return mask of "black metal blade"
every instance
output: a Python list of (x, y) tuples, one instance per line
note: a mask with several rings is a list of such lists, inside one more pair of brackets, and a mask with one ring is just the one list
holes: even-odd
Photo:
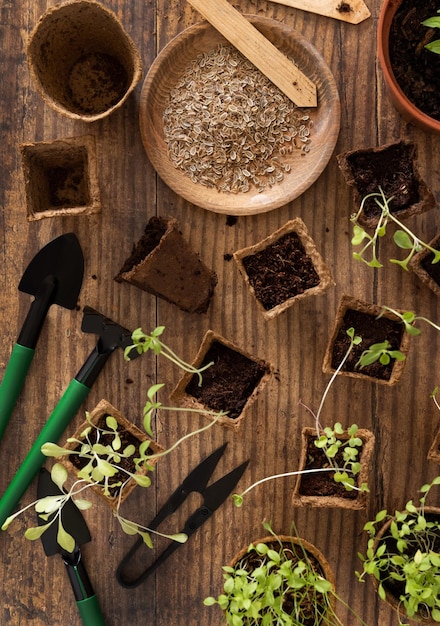
[[(91, 536), (83, 516), (81, 512), (70, 498), (64, 506), (62, 510), (61, 517), (63, 526), (68, 533), (74, 538), (77, 546), (80, 546), (87, 542), (91, 541)], [(38, 499), (48, 496), (60, 495), (63, 493), (53, 481), (50, 473), (47, 469), (42, 468), (39, 475), (37, 491), (37, 495)], [(41, 535), (41, 538), (46, 556), (51, 556), (55, 554), (65, 554), (65, 552), (57, 542), (58, 521), (55, 521), (53, 525)], [(44, 520), (38, 516), (38, 521), (39, 525), (46, 524), (48, 520)]]
[(231, 493), (239, 481), (248, 465), (249, 461), (246, 461), (230, 472), (208, 487), (203, 491), (204, 505), (213, 513), (226, 499)]
[[(118, 348), (123, 350), (133, 344), (132, 335), (131, 331), (123, 327), (89, 306), (85, 306), (83, 312), (83, 318), (81, 328), (83, 332), (95, 334), (99, 336), (99, 341), (98, 348), (101, 353), (110, 352)], [(130, 360), (141, 356), (134, 348), (130, 353)]]
[(52, 303), (70, 309), (75, 309), (82, 284), (84, 271), (84, 259), (81, 247), (75, 233), (66, 233), (51, 241), (38, 252), (31, 261), (25, 271), (18, 286), (19, 290), (37, 297), (41, 286), (49, 280), (55, 285), (51, 298)]

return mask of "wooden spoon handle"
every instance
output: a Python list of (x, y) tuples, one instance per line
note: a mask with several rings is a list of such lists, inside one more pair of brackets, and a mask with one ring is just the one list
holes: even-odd
[(354, 24), (357, 24), (370, 17), (371, 13), (363, 0), (348, 0), (344, 1), (334, 0), (271, 0), (274, 2), (295, 8), (329, 17)]
[(317, 107), (317, 94), (316, 85), (306, 76), (270, 42), (239, 12), (229, 4), (228, 0), (188, 0), (191, 5), (217, 30), (285, 94), (299, 107)]

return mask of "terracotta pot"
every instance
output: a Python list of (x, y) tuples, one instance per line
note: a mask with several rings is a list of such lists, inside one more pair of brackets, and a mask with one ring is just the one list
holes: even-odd
[(33, 221), (45, 218), (70, 215), (86, 215), (99, 212), (101, 207), (97, 168), (96, 144), (94, 135), (82, 136), (41, 142), (25, 143), (20, 146), (26, 193), (27, 217), (28, 221)]
[[(298, 547), (298, 552), (304, 560), (304, 551), (318, 562), (320, 568), (322, 573), (322, 577), (331, 583), (333, 591), (335, 590), (335, 577), (331, 567), (324, 555), (315, 545), (304, 539), (293, 536), (281, 535), (277, 535), (281, 542), (290, 546)], [(249, 545), (241, 549), (234, 557), (229, 564), (230, 567), (234, 567), (245, 557), (249, 549)], [(277, 540), (272, 536), (266, 536), (252, 543), (254, 546), (260, 543), (271, 544), (278, 544)], [(334, 612), (336, 602), (334, 596), (330, 593), (330, 611)]]
[[(101, 400), (90, 413), (90, 419), (95, 426), (101, 419), (108, 415), (113, 416), (121, 427), (119, 430), (125, 430), (139, 440), (140, 443), (149, 439), (145, 432), (141, 430), (135, 425), (126, 419), (126, 417), (106, 400)], [(131, 477), (125, 486), (121, 497), (105, 495), (103, 488), (97, 485), (91, 487), (112, 509), (116, 509), (121, 504), (122, 504), (137, 485), (136, 481)], [(57, 460), (65, 466), (67, 470), (76, 476), (79, 470), (70, 460), (69, 456), (62, 456)], [(89, 426), (89, 422), (85, 420), (71, 438), (81, 440), (81, 433)], [(158, 453), (164, 450), (164, 448), (152, 440), (149, 449), (152, 453)], [(63, 447), (68, 450), (73, 450), (78, 447), (78, 443), (71, 441), (67, 441)], [(145, 467), (139, 474), (145, 475), (149, 472)], [(157, 463), (156, 459), (148, 463), (153, 466)]]
[[(401, 615), (406, 615), (405, 609), (399, 600), (391, 593), (385, 589), (386, 601), (393, 609)], [(417, 615), (409, 619), (413, 622), (427, 626), (438, 626), (438, 622), (434, 621), (429, 617), (425, 617), (421, 615)], [(377, 548), (381, 539), (388, 530), (393, 520), (390, 519), (381, 527), (376, 536), (373, 548), (374, 552)], [(426, 507), (424, 512), (434, 514), (440, 518), (440, 508), (436, 507)], [(372, 574), (371, 579), (377, 591), (378, 588), (378, 582)]]
[[(178, 406), (205, 411), (215, 412), (226, 410), (229, 414), (219, 418), (217, 423), (232, 430), (237, 430), (240, 426), (251, 405), (255, 400), (273, 373), (274, 369), (270, 364), (249, 354), (225, 338), (209, 329), (203, 339), (192, 365), (197, 368), (214, 360), (214, 365), (202, 372), (202, 383), (199, 387), (197, 376), (188, 371), (184, 374), (171, 394), (170, 399)], [(225, 398), (221, 396), (226, 386), (228, 392)], [(205, 414), (208, 419), (214, 419), (212, 415)], [(206, 393), (210, 396), (210, 400), (205, 401)]]
[(389, 53), (389, 37), (391, 25), (394, 17), (402, 1), (403, 0), (384, 0), (379, 18), (378, 27), (378, 56), (387, 88), (392, 102), (396, 108), (408, 122), (412, 123), (427, 132), (440, 133), (440, 121), (430, 117), (418, 109), (407, 97), (397, 82), (391, 65)]
[(40, 94), (46, 103), (58, 112), (72, 118), (90, 122), (103, 118), (121, 106), (139, 81), (142, 74), (142, 64), (140, 55), (133, 42), (114, 13), (95, 0), (71, 0), (50, 8), (41, 16), (30, 36), (27, 51), (30, 73)]
[[(344, 497), (344, 495), (305, 495), (302, 491), (305, 475), (298, 475), (293, 494), (292, 502), (293, 506), (334, 507), (358, 510), (365, 509), (367, 500), (367, 493), (354, 490), (344, 492), (347, 494), (352, 494), (354, 497)], [(364, 429), (359, 429), (356, 435), (362, 440), (363, 444), (359, 454), (359, 461), (361, 464), (361, 469), (358, 475), (356, 476), (357, 486), (363, 483), (368, 483), (368, 478), (371, 458), (374, 450), (375, 437), (371, 431)], [(310, 438), (316, 439), (316, 429), (311, 427), (306, 427), (302, 429), (302, 443), (300, 460), (299, 465), (299, 471), (305, 470), (307, 465), (308, 457), (307, 449)], [(337, 439), (347, 440), (350, 436), (346, 432)], [(324, 474), (329, 481), (334, 481), (330, 472)], [(346, 489), (341, 485), (341, 491)], [(323, 473), (317, 473), (321, 477)], [(313, 474), (308, 475), (313, 477)], [(315, 449), (319, 452), (318, 448)]]
[[(333, 329), (324, 357), (322, 369), (324, 373), (334, 374), (344, 354), (337, 364), (333, 363), (335, 344), (342, 334), (345, 339), (345, 332), (350, 326), (354, 327), (356, 334), (362, 336), (362, 330), (354, 324), (347, 322), (347, 317), (353, 310), (371, 318), (373, 325), (378, 315), (402, 327), (402, 334), (399, 346), (393, 346), (393, 349), (397, 349), (406, 356), (410, 346), (410, 335), (405, 332), (402, 323), (393, 313), (383, 310), (381, 306), (363, 302), (347, 295), (343, 295), (339, 305)], [(374, 374), (375, 364), (361, 368), (348, 368), (352, 359), (358, 360), (360, 354), (367, 346), (362, 342), (359, 346), (355, 346), (351, 353), (351, 359), (346, 361), (346, 369), (340, 370), (338, 374), (371, 381), (379, 384), (394, 385), (399, 381), (407, 360), (391, 360), (389, 378), (378, 377)], [(390, 338), (384, 336), (368, 343), (379, 343)], [(378, 319), (377, 324), (385, 323)]]
[[(258, 243), (246, 248), (236, 251), (233, 256), (245, 281), (256, 300), (258, 307), (264, 318), (268, 320), (272, 319), (302, 299), (324, 293), (328, 288), (335, 285), (330, 271), (318, 251), (313, 240), (309, 234), (305, 224), (299, 217), (289, 221), (281, 228)], [(297, 236), (299, 241), (296, 245), (303, 249), (296, 251), (298, 259), (286, 257), (285, 261), (293, 267), (292, 273), (278, 275), (274, 265), (269, 266), (273, 271), (269, 274), (264, 273), (254, 277), (249, 275), (247, 267), (247, 259), (269, 252), (272, 246), (289, 235)], [(269, 291), (273, 292), (279, 286), (282, 291), (286, 291), (290, 284), (294, 286), (293, 294), (280, 301), (267, 303), (259, 294), (256, 280), (261, 281), (264, 287), (264, 292)], [(316, 275), (313, 284), (309, 285), (308, 282), (310, 271)], [(292, 278), (299, 277), (296, 285)]]

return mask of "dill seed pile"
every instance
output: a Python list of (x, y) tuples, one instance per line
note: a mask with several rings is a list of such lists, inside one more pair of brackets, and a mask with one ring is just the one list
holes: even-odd
[(200, 54), (188, 67), (175, 86), (170, 92), (169, 101), (163, 115), (165, 139), (169, 156), (174, 165), (197, 183), (226, 192), (247, 192), (253, 184), (260, 192), (284, 179), (284, 174), (290, 171), (290, 164), (283, 161), (283, 156), (297, 149), (305, 153), (310, 149), (310, 132), (312, 121), (307, 113), (299, 108), (251, 63), (233, 47), (221, 46), (209, 52)]

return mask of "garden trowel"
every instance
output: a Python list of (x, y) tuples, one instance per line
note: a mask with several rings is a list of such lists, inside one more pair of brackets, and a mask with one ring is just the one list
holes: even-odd
[[(90, 541), (91, 537), (87, 525), (81, 512), (75, 504), (72, 499), (68, 499), (61, 510), (61, 520), (64, 530), (74, 538), (76, 544), (70, 553), (59, 545), (57, 539), (59, 524), (58, 519), (40, 536), (46, 556), (51, 556), (55, 554), (60, 554), (65, 565), (74, 594), (77, 606), (84, 626), (105, 626), (104, 618), (101, 611), (97, 597), (94, 591), (83, 562), (80, 546)], [(47, 469), (41, 468), (39, 476), (37, 494), (38, 499), (46, 497), (63, 495), (63, 493), (53, 481), (50, 473)], [(54, 514), (46, 520), (38, 516), (38, 525), (45, 525), (54, 517)]]
[[(132, 344), (131, 332), (90, 307), (85, 307), (81, 329), (85, 332), (98, 334), (99, 338), (97, 344), (75, 377), (69, 384), (63, 395), (42, 429), (35, 442), (10, 483), (0, 501), (0, 528), (12, 513), (46, 459), (41, 450), (42, 445), (48, 442), (57, 443), (61, 436), (87, 396), (92, 386), (111, 354), (118, 348), (123, 351)], [(134, 347), (130, 354), (130, 359), (136, 358), (141, 355)]]
[(53, 240), (40, 250), (27, 267), (18, 286), (19, 290), (34, 296), (17, 341), (13, 348), (0, 388), (0, 440), (3, 435), (22, 387), (35, 352), (35, 348), (48, 311), (53, 303), (68, 309), (75, 309), (82, 284), (84, 269), (84, 257), (78, 240), (74, 233), (67, 233)]

